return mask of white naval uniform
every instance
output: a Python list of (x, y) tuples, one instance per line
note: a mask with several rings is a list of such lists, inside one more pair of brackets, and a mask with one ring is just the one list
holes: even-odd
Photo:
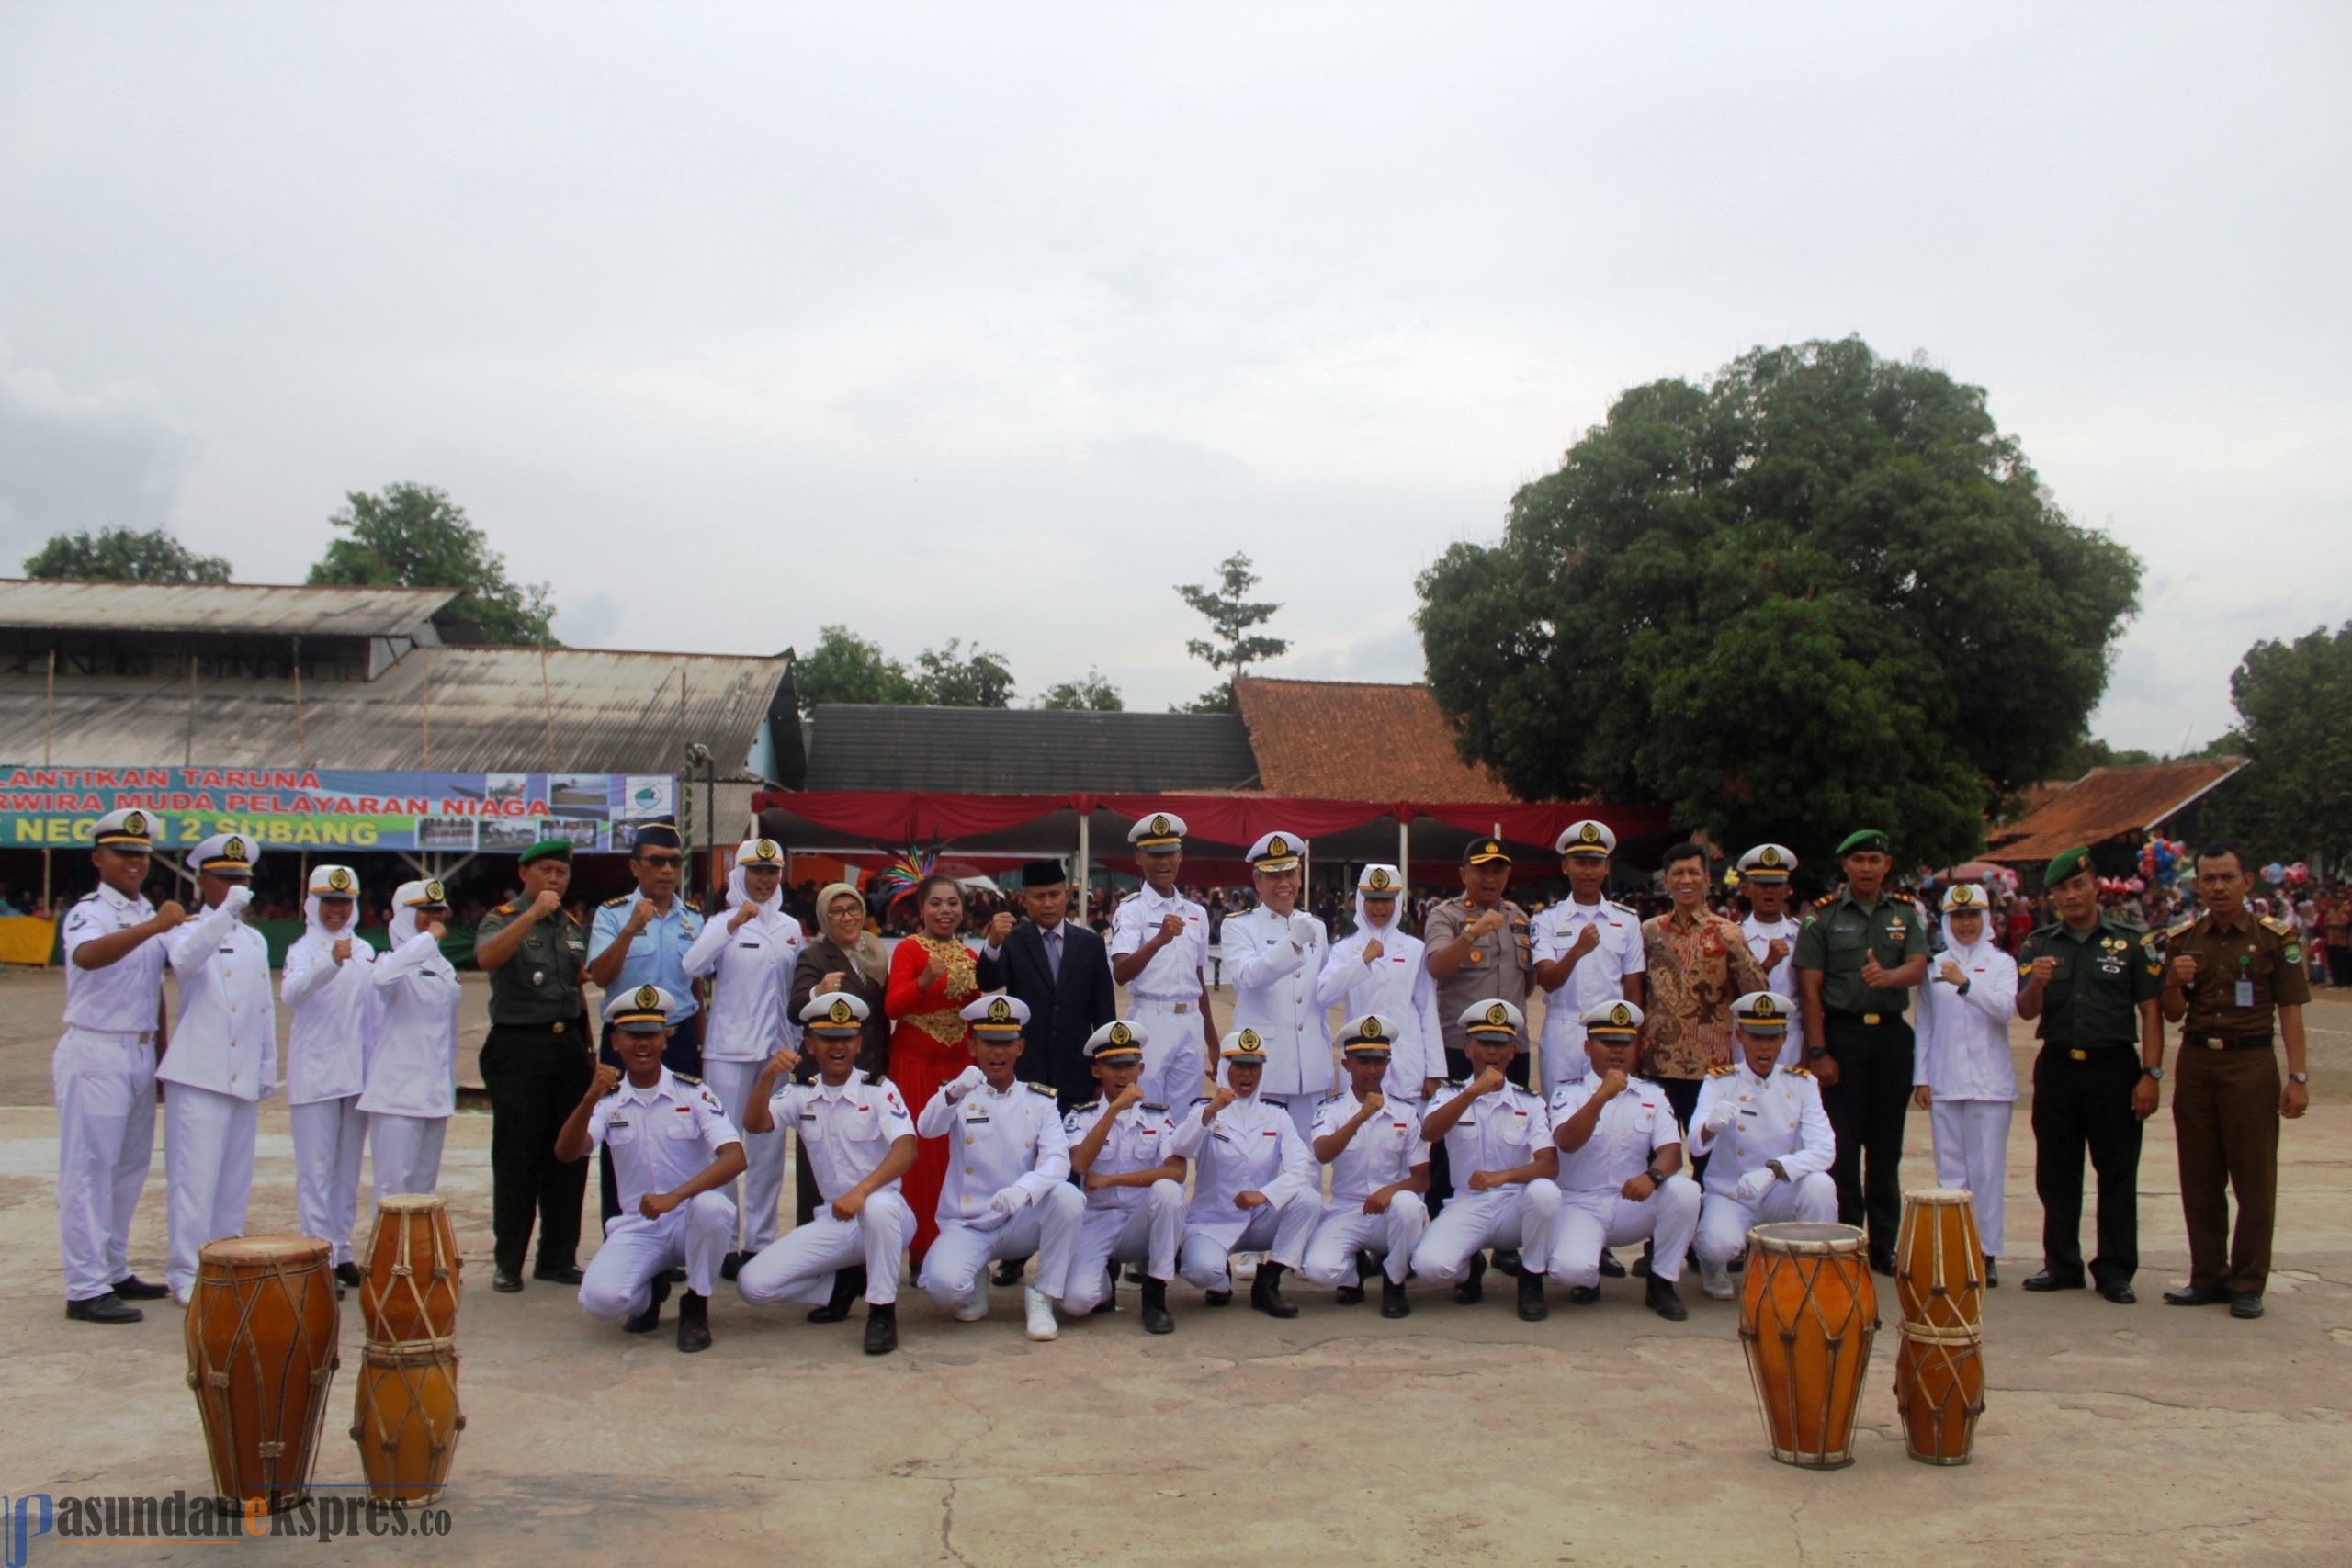
[[(1266, 1058), (1258, 1092), (1261, 1099), (1282, 1107), (1303, 1137), (1321, 1100), (1329, 1093), (1335, 1081), (1329, 1026), (1329, 1005), (1318, 998), (1318, 983), (1331, 942), (1322, 922), (1308, 915), (1314, 939), (1302, 948), (1291, 939), (1292, 917), (1277, 916), (1261, 905), (1227, 919), (1220, 931), (1224, 977), (1235, 995), (1229, 1032), (1249, 1028), (1259, 1033)], [(1197, 1096), (1197, 1086), (1187, 1086), (1187, 1092), (1169, 1102), (1179, 1105)], [(1226, 1081), (1222, 1062), (1217, 1081)]]
[[(712, 995), (703, 1022), (701, 1051), (703, 1078), (740, 1130), (754, 1082), (766, 1061), (780, 1046), (799, 1050), (799, 1032), (786, 1015), (791, 979), (805, 941), (797, 920), (780, 909), (781, 893), (761, 907), (761, 913), (735, 931), (728, 930), (733, 908), (743, 900), (741, 866), (729, 873), (729, 914), (707, 919), (680, 964), (690, 979), (712, 975)], [(741, 1251), (758, 1252), (774, 1241), (785, 1177), (786, 1133), (781, 1126), (766, 1134), (741, 1135), (748, 1165), (739, 1183), (742, 1195)]]
[[(1187, 1203), (1181, 1182), (1162, 1177), (1147, 1188), (1122, 1186), (1087, 1192), (1079, 1241), (1065, 1280), (1057, 1280), (1041, 1273), (1038, 1289), (1059, 1299), (1067, 1314), (1082, 1316), (1103, 1300), (1110, 1284), (1105, 1273), (1113, 1263), (1141, 1262), (1151, 1278), (1164, 1282), (1173, 1279)], [(1119, 1114), (1090, 1169), (1090, 1174), (1121, 1175), (1161, 1166), (1174, 1154), (1175, 1127), (1166, 1106), (1144, 1101)], [(1066, 1145), (1075, 1150), (1102, 1117), (1106, 1102), (1097, 1100), (1073, 1109), (1063, 1121)]]
[(127, 1244), (134, 1212), (150, 1168), (154, 1124), (155, 1044), (169, 933), (145, 941), (105, 969), (83, 969), (71, 957), (81, 942), (144, 923), (155, 913), (143, 897), (127, 897), (103, 884), (66, 912), (62, 932), (66, 995), (62, 1033), (52, 1055), (52, 1088), (59, 1118), (59, 1222), (66, 1297), (76, 1302), (110, 1293), (116, 1282), (130, 1276)]
[[(940, 1233), (923, 1259), (919, 1283), (933, 1300), (952, 1310), (970, 1298), (987, 1263), (1038, 1256), (1041, 1279), (1057, 1281), (1067, 1277), (1084, 1211), (1084, 1197), (1069, 1182), (1068, 1145), (1056, 1092), (1051, 1087), (1017, 1082), (1001, 1093), (984, 1083), (951, 1099), (959, 1083), (953, 1081), (935, 1092), (916, 1121), (920, 1136), (948, 1138), (948, 1163), (936, 1215)], [(999, 1194), (1018, 1194), (1021, 1205), (1009, 1217), (990, 1205)]]
[[(1356, 931), (1334, 944), (1317, 983), (1317, 1000), (1326, 1009), (1337, 1004), (1347, 1020), (1377, 1013), (1392, 1021), (1397, 1029), (1381, 1090), (1385, 1098), (1421, 1107), (1425, 1083), (1447, 1077), (1443, 1038), (1435, 1002), (1436, 983), (1427, 970), (1425, 943), (1399, 930), (1396, 919), (1385, 928), (1374, 928), (1360, 918)], [(1383, 949), (1381, 959), (1368, 965), (1362, 955), (1368, 942), (1377, 939)], [(1320, 1123), (1320, 1107), (1310, 1126)]]
[(395, 945), (371, 965), (371, 976), (381, 1004), (380, 1027), (358, 1108), (368, 1115), (375, 1197), (435, 1191), (447, 1122), (455, 1108), (456, 1016), (461, 990), (456, 974), (429, 931), (416, 930), (414, 910), (397, 911), (391, 928)]
[[(1361, 1284), (1355, 1260), (1360, 1250), (1383, 1258), (1389, 1280), (1404, 1283), (1414, 1252), (1430, 1224), (1424, 1196), (1408, 1190), (1393, 1193), (1383, 1214), (1365, 1213), (1363, 1204), (1374, 1191), (1409, 1179), (1413, 1168), (1429, 1164), (1429, 1147), (1421, 1135), (1420, 1114), (1411, 1102), (1385, 1095), (1382, 1111), (1365, 1122), (1330, 1162), (1331, 1196), (1323, 1206), (1298, 1272), (1317, 1286), (1351, 1288)], [(1335, 1134), (1353, 1118), (1362, 1103), (1351, 1089), (1343, 1089), (1319, 1106), (1311, 1135), (1315, 1141)]]
[[(1176, 1124), (1170, 1150), (1200, 1164), (1182, 1243), (1180, 1269), (1186, 1280), (1204, 1290), (1224, 1292), (1233, 1288), (1228, 1258), (1236, 1251), (1266, 1250), (1272, 1262), (1296, 1270), (1321, 1212), (1319, 1168), (1284, 1107), (1271, 1103), (1261, 1094), (1238, 1098), (1207, 1121), (1203, 1117), (1210, 1099), (1199, 1098)], [(1261, 1193), (1268, 1201), (1248, 1211), (1235, 1201), (1245, 1190)]]
[(842, 1085), (786, 1083), (775, 1086), (769, 1111), (777, 1126), (789, 1127), (807, 1147), (821, 1200), (814, 1215), (741, 1266), (736, 1283), (743, 1300), (756, 1304), (785, 1301), (820, 1306), (830, 1301), (836, 1273), (861, 1263), (867, 1269), (866, 1302), (880, 1306), (897, 1303), (902, 1256), (913, 1228), (913, 1214), (896, 1179), (867, 1194), (856, 1217), (845, 1221), (833, 1215), (830, 1205), (879, 1168), (899, 1137), (916, 1137), (916, 1127), (894, 1083), (853, 1073)]
[[(1833, 1222), (1837, 1215), (1837, 1194), (1830, 1173), (1836, 1152), (1834, 1131), (1821, 1101), (1819, 1083), (1806, 1070), (1777, 1066), (1768, 1078), (1758, 1078), (1742, 1060), (1702, 1079), (1693, 1111), (1689, 1152), (1708, 1157), (1695, 1248), (1706, 1274), (1718, 1277), (1746, 1249), (1747, 1230), (1755, 1224), (1788, 1221)], [(1742, 1201), (1735, 1190), (1743, 1178), (1776, 1159), (1787, 1173), (1755, 1201)], [(1727, 1102), (1734, 1108), (1734, 1121), (1717, 1133), (1708, 1125), (1717, 1107)]]
[(1546, 992), (1539, 1050), (1540, 1081), (1548, 1089), (1583, 1078), (1590, 1068), (1581, 1015), (1591, 1009), (1623, 998), (1623, 977), (1645, 973), (1645, 947), (1639, 916), (1605, 897), (1588, 907), (1569, 897), (1532, 919), (1531, 959), (1539, 963), (1557, 960), (1572, 951), (1584, 926), (1594, 925), (1600, 931), (1599, 944), (1579, 960), (1557, 989)]
[[(287, 951), (279, 992), (291, 1016), (286, 1049), (286, 1089), (296, 1161), (298, 1213), (303, 1233), (331, 1241), (335, 1264), (352, 1261), (351, 1240), (368, 1118), (358, 1107), (379, 1009), (371, 972), (375, 951), (351, 926), (331, 933), (313, 920), (308, 932)], [(333, 956), (333, 943), (347, 937), (351, 944), (349, 959), (338, 966)]]
[(1186, 921), (1184, 932), (1163, 947), (1128, 985), (1131, 1004), (1126, 1020), (1146, 1031), (1144, 1071), (1138, 1082), (1149, 1103), (1183, 1105), (1199, 1093), (1210, 1048), (1201, 999), (1205, 988), (1208, 941), (1207, 913), (1199, 904), (1178, 896), (1162, 898), (1147, 884), (1118, 905), (1113, 915), (1108, 952), (1112, 960), (1138, 952), (1158, 931), (1165, 916), (1173, 914)]
[[(1484, 1247), (1518, 1248), (1529, 1272), (1547, 1273), (1554, 1229), (1561, 1208), (1561, 1189), (1554, 1180), (1542, 1178), (1476, 1192), (1468, 1180), (1476, 1171), (1508, 1171), (1531, 1164), (1540, 1151), (1551, 1146), (1552, 1124), (1543, 1097), (1507, 1082), (1494, 1092), (1475, 1098), (1442, 1139), (1455, 1189), (1412, 1255), (1412, 1271), (1434, 1280), (1452, 1281), (1464, 1277), (1471, 1256)], [(1467, 1090), (1465, 1082), (1443, 1082), (1424, 1110), (1423, 1141), (1427, 1142), (1426, 1120)]]
[[(1794, 998), (1800, 996), (1792, 960), (1801, 922), (1786, 915), (1777, 922), (1761, 922), (1751, 913), (1739, 923), (1754, 962), (1764, 971), (1767, 989), (1783, 998)], [(1777, 1060), (1781, 1066), (1804, 1066), (1804, 1043), (1801, 1009), (1787, 1017), (1788, 1027)], [(1779, 963), (1764, 970), (1764, 962), (1772, 940), (1784, 941), (1788, 949)]]
[(580, 1305), (591, 1315), (607, 1320), (638, 1315), (651, 1304), (651, 1280), (668, 1269), (684, 1267), (688, 1292), (708, 1297), (735, 1230), (735, 1206), (723, 1190), (703, 1190), (656, 1220), (644, 1217), (639, 1207), (645, 1195), (666, 1192), (703, 1173), (726, 1147), (742, 1140), (708, 1088), (677, 1077), (664, 1066), (652, 1089), (639, 1089), (624, 1077), (616, 1091), (601, 1099), (591, 1114), (587, 1133), (592, 1145), (610, 1151), (621, 1211), (605, 1224), (604, 1242), (588, 1264), (579, 1292)]
[[(1920, 987), (1914, 1079), (1930, 1089), (1930, 1120), (1937, 1179), (1944, 1187), (1970, 1190), (1981, 1242), (1987, 1254), (1998, 1258), (2005, 1248), (2005, 1184), (2008, 1133), (2018, 1091), (2006, 1026), (2015, 1013), (2019, 977), (2015, 959), (1987, 939), (1965, 949), (1951, 946), (1930, 957), (1928, 977)], [(1941, 964), (1949, 959), (1969, 973), (1969, 990), (1964, 994), (1940, 976)]]
[[(1561, 1204), (1551, 1252), (1554, 1277), (1571, 1287), (1597, 1285), (1600, 1250), (1653, 1237), (1652, 1277), (1669, 1283), (1679, 1280), (1698, 1220), (1702, 1197), (1698, 1185), (1679, 1170), (1638, 1203), (1623, 1196), (1623, 1184), (1645, 1172), (1658, 1149), (1683, 1142), (1682, 1133), (1661, 1087), (1637, 1076), (1601, 1110), (1590, 1138), (1578, 1150), (1560, 1153)], [(1597, 1074), (1556, 1088), (1548, 1105), (1553, 1128), (1562, 1126), (1589, 1100), (1601, 1081)]]
[(165, 939), (182, 1001), (169, 1046), (155, 1076), (166, 1083), (164, 1110), (170, 1252), (165, 1280), (184, 1303), (197, 1280), (199, 1249), (209, 1241), (243, 1233), (251, 1192), (259, 1100), (275, 1091), (277, 1067), (275, 1017), (266, 939), (237, 917), (250, 900), (249, 890), (233, 886), (221, 905), (180, 926)]

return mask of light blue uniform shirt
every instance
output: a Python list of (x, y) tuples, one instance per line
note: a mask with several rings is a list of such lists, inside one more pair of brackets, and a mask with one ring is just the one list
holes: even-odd
[[(674, 1021), (695, 1015), (699, 1010), (693, 981), (684, 968), (684, 954), (704, 929), (704, 919), (681, 897), (673, 894), (669, 911), (650, 920), (631, 942), (618, 976), (605, 989), (606, 996), (622, 994), (642, 985), (655, 985), (669, 992), (677, 1003), (671, 1016)], [(591, 964), (617, 940), (640, 896), (634, 892), (602, 905), (594, 915), (588, 950)]]

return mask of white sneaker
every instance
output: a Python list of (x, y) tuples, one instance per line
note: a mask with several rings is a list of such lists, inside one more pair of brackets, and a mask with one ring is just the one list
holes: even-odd
[(982, 1272), (977, 1277), (970, 1292), (952, 1315), (956, 1321), (965, 1323), (982, 1321), (988, 1315), (989, 1281), (984, 1268)]
[(1230, 1278), (1238, 1284), (1248, 1284), (1254, 1280), (1264, 1254), (1252, 1252), (1232, 1254), (1229, 1263)]
[(1732, 1300), (1737, 1293), (1726, 1269), (1702, 1268), (1701, 1288), (1703, 1294), (1709, 1298), (1718, 1300)]
[(1026, 1314), (1026, 1334), (1029, 1340), (1042, 1342), (1052, 1341), (1057, 1337), (1058, 1326), (1052, 1303), (1040, 1290), (1034, 1286), (1023, 1286), (1023, 1298)]

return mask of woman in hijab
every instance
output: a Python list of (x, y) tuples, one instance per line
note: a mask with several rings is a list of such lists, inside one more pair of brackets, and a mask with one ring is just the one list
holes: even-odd
[(1399, 1027), (1381, 1089), (1385, 1097), (1420, 1107), (1445, 1075), (1442, 1040), (1435, 1003), (1435, 985), (1424, 961), (1424, 943), (1403, 931), (1398, 903), (1405, 881), (1396, 865), (1370, 864), (1361, 871), (1355, 900), (1353, 931), (1334, 944), (1317, 979), (1315, 1000), (1325, 1008), (1341, 1004), (1345, 1018), (1381, 1014)]
[[(888, 1074), (890, 1028), (885, 1007), (889, 964), (888, 950), (879, 938), (866, 930), (866, 907), (863, 896), (849, 883), (835, 883), (821, 889), (815, 905), (820, 927), (801, 949), (792, 978), (788, 1017), (797, 1019), (811, 996), (842, 991), (856, 996), (868, 1010), (856, 1066), (861, 1074)], [(813, 1170), (802, 1147), (797, 1156), (797, 1223), (805, 1224), (813, 1216), (819, 1199)], [(794, 1075), (798, 1082), (814, 1077), (814, 1064), (805, 1063)]]
[[(957, 934), (965, 913), (961, 888), (952, 877), (934, 874), (922, 879), (913, 894), (920, 927), (892, 952), (885, 1005), (893, 1023), (889, 1076), (910, 1106), (925, 1106), (939, 1089), (971, 1065), (968, 1048), (969, 1027), (960, 1010), (978, 996), (977, 957)], [(921, 1139), (916, 1166), (905, 1176), (901, 1190), (917, 1220), (910, 1254), (918, 1269), (937, 1231), (936, 1210), (944, 1184), (948, 1154), (944, 1136)]]
[(350, 1243), (368, 1119), (359, 1105), (380, 1008), (371, 978), (375, 950), (355, 934), (358, 878), (348, 866), (323, 864), (312, 868), (303, 908), (305, 932), (285, 953), (281, 996), (292, 1017), (286, 1049), (287, 1093), (296, 1159), (298, 1210), (302, 1233), (330, 1240), (336, 1278), (345, 1288), (360, 1282)]
[(358, 1108), (368, 1115), (376, 1197), (435, 1190), (447, 1119), (455, 1111), (456, 1023), (460, 987), (453, 967), (439, 949), (449, 908), (441, 881), (421, 880), (402, 884), (394, 893), (388, 952), (369, 967), (381, 1009), (381, 1024)]
[(1940, 1185), (1970, 1190), (1984, 1257), (1986, 1284), (1997, 1284), (1995, 1260), (2003, 1249), (2006, 1148), (2017, 1087), (2008, 1044), (2007, 1022), (2015, 1013), (2019, 977), (2015, 959), (1998, 946), (1988, 931), (1988, 896), (1981, 886), (1961, 882), (1947, 888), (1941, 900), (1943, 950), (1920, 994), (1915, 1066), (1915, 1105), (1930, 1112), (1935, 1167)]

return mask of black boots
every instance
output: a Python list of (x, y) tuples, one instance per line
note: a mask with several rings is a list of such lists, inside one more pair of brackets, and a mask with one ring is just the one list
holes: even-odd
[(1382, 1317), (1390, 1319), (1400, 1318), (1409, 1315), (1410, 1310), (1404, 1284), (1388, 1279), (1384, 1273), (1382, 1277), (1382, 1299), (1380, 1312)]
[(648, 1334), (658, 1326), (662, 1306), (671, 1294), (671, 1286), (666, 1275), (656, 1275), (651, 1283), (650, 1303), (645, 1310), (625, 1321), (622, 1330), (633, 1334)]
[(1167, 1334), (1173, 1331), (1174, 1322), (1168, 1309), (1166, 1299), (1167, 1282), (1147, 1277), (1142, 1286), (1142, 1325), (1148, 1333)]
[(806, 1319), (812, 1323), (834, 1323), (845, 1321), (849, 1315), (851, 1305), (865, 1292), (867, 1281), (866, 1269), (861, 1265), (836, 1272), (831, 1296), (826, 1305), (811, 1310)]
[(898, 1347), (895, 1303), (869, 1303), (863, 1344), (865, 1354), (878, 1355), (893, 1352)]
[(1532, 1323), (1544, 1321), (1548, 1316), (1548, 1308), (1544, 1297), (1546, 1275), (1521, 1268), (1518, 1280), (1517, 1314), (1521, 1321)]
[(1665, 1320), (1674, 1322), (1685, 1321), (1689, 1314), (1673, 1283), (1653, 1275), (1647, 1280), (1645, 1303)]
[(1286, 1267), (1270, 1260), (1261, 1263), (1252, 1283), (1250, 1301), (1251, 1307), (1279, 1320), (1297, 1317), (1299, 1309), (1282, 1296), (1279, 1283), (1286, 1270)]
[(681, 1296), (676, 1344), (680, 1352), (694, 1353), (707, 1349), (712, 1342), (707, 1319), (708, 1299), (689, 1290)]
[(1483, 1296), (1483, 1277), (1487, 1268), (1487, 1261), (1484, 1253), (1475, 1251), (1470, 1257), (1467, 1274), (1454, 1285), (1453, 1298), (1457, 1304), (1468, 1305), (1479, 1303)]
[(1355, 1264), (1359, 1278), (1357, 1285), (1339, 1287), (1335, 1299), (1336, 1304), (1343, 1306), (1360, 1304), (1365, 1300), (1366, 1288), (1374, 1272), (1374, 1263), (1367, 1252), (1359, 1249), (1355, 1256)]

